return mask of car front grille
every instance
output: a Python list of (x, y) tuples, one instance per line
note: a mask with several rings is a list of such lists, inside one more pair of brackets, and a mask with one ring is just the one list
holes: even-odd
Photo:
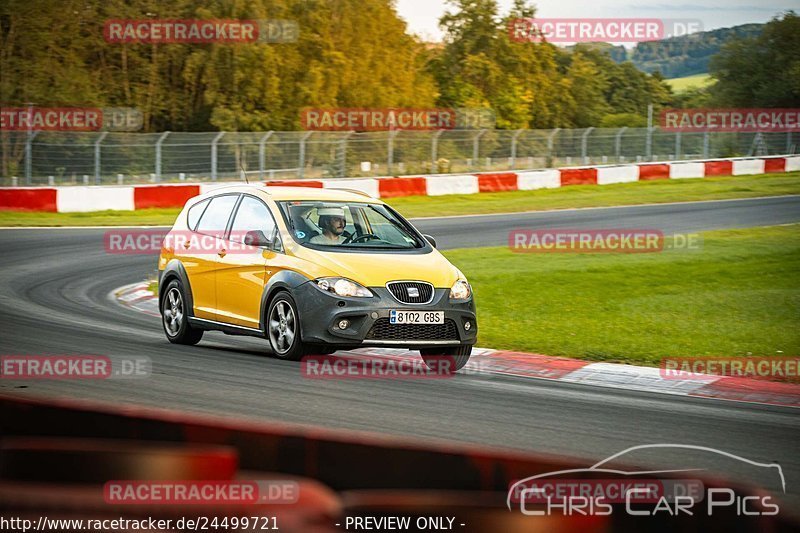
[(444, 324), (391, 324), (386, 317), (377, 319), (365, 339), (371, 340), (459, 340), (457, 329), (454, 321), (446, 318)]
[[(433, 300), (434, 288), (430, 283), (413, 281), (400, 281), (398, 282), (390, 282), (386, 284), (387, 288), (391, 293), (395, 299), (402, 303), (411, 304), (426, 304)], [(416, 296), (409, 295), (410, 292)]]

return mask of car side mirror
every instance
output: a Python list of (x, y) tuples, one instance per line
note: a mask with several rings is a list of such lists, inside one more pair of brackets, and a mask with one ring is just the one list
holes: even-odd
[(267, 237), (261, 230), (249, 230), (244, 237), (244, 244), (256, 247), (264, 247), (268, 248), (272, 246), (274, 241), (275, 233), (273, 230), (271, 237)]
[(437, 245), (435, 238), (430, 235), (424, 234), (423, 235), (423, 236), (435, 249)]

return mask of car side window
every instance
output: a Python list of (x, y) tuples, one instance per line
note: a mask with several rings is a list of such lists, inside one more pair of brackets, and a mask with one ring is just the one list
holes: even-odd
[(190, 230), (194, 231), (200, 218), (203, 213), (209, 202), (209, 198), (204, 200), (190, 207), (187, 213), (187, 225)]
[[(244, 196), (236, 212), (231, 231), (230, 240), (241, 243), (248, 244), (262, 242), (271, 237), (276, 227), (275, 221), (268, 207), (260, 200), (251, 196)], [(276, 236), (276, 241), (272, 247), (273, 250), (280, 249), (280, 244)]]
[(208, 206), (202, 216), (195, 231), (203, 234), (223, 238), (233, 209), (239, 196), (237, 195), (223, 195), (212, 198)]

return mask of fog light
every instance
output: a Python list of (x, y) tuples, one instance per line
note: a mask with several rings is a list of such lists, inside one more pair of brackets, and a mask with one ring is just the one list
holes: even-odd
[(340, 320), (338, 323), (338, 328), (342, 330), (343, 330), (347, 329), (349, 325), (349, 321), (347, 320)]
[(466, 323), (465, 321), (464, 328), (467, 332), (468, 331), (471, 329), (471, 324), (468, 320)]

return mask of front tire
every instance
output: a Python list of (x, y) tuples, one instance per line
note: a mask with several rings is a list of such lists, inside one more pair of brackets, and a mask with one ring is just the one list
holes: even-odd
[(281, 359), (297, 361), (301, 359), (306, 353), (306, 348), (300, 340), (300, 321), (295, 302), (288, 292), (279, 292), (270, 304), (267, 316), (266, 329), (271, 348), (275, 356)]
[(421, 349), (420, 353), (424, 362), (430, 369), (443, 374), (454, 373), (464, 367), (470, 359), (472, 348), (474, 346), (466, 344), (455, 347)]
[(174, 279), (168, 283), (164, 291), (164, 296), (161, 302), (162, 325), (168, 340), (173, 344), (193, 345), (197, 344), (201, 339), (203, 335), (203, 330), (192, 328), (188, 321), (188, 312), (184, 290), (180, 281)]

